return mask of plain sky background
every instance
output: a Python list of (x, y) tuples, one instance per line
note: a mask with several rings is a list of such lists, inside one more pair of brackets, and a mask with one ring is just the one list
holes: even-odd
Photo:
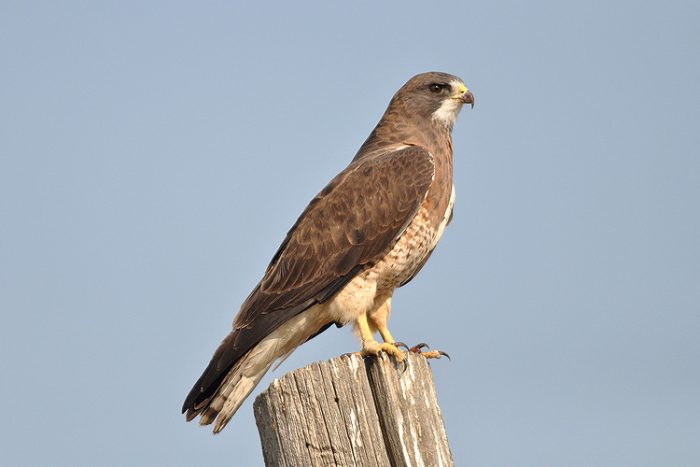
[(436, 69), (460, 75), (476, 96), (475, 110), (464, 109), (454, 131), (456, 203), (454, 220), (424, 271), (395, 296), (392, 330), (400, 341), (428, 342), (453, 356), (432, 365), (457, 466), (651, 466), (697, 467), (700, 462), (700, 11), (697, 1), (278, 2), (19, 2), (0, 2), (0, 336), (1, 464), (9, 466), (262, 465), (251, 400), (275, 377), (312, 362), (360, 349), (350, 330), (333, 328), (303, 347), (261, 383), (221, 436), (183, 421), (180, 405), (290, 226), (308, 202), (353, 157), (397, 89), (414, 74)]

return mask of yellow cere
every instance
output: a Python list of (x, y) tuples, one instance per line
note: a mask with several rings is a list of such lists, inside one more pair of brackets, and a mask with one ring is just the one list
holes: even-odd
[(458, 91), (460, 95), (465, 93), (469, 91), (467, 87), (462, 83), (460, 83), (458, 87)]

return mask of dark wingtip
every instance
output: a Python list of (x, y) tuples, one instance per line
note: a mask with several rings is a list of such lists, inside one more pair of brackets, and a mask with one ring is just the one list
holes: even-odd
[(202, 376), (192, 388), (188, 394), (183, 404), (181, 409), (183, 414), (190, 411), (195, 411), (195, 407), (202, 399), (201, 397), (204, 391), (204, 389), (201, 385)]

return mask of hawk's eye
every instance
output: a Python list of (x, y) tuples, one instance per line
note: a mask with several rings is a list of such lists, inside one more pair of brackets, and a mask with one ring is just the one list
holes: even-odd
[(429, 88), (432, 93), (440, 93), (446, 86), (446, 85), (438, 83), (434, 83), (430, 85)]

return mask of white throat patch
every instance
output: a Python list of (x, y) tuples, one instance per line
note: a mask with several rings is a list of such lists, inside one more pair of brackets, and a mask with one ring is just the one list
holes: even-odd
[[(460, 100), (452, 98), (447, 98), (441, 105), (432, 115), (432, 119), (451, 128), (454, 124), (463, 104)], [(455, 90), (461, 83), (457, 81), (451, 81), (451, 85)]]

